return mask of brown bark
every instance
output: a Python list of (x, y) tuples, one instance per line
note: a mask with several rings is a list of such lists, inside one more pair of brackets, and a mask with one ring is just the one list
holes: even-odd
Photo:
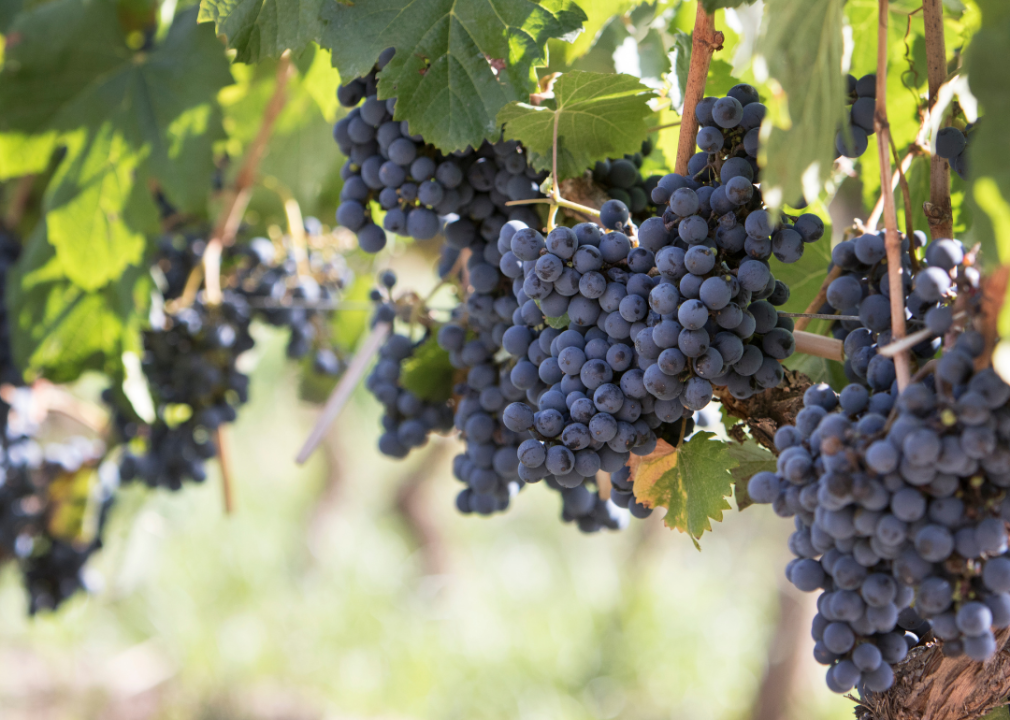
[[(731, 395), (726, 388), (715, 388), (715, 396), (722, 404), (727, 414), (742, 419), (743, 423), (734, 427), (738, 435), (742, 434), (741, 425), (746, 427), (757, 442), (775, 453), (774, 436), (779, 427), (786, 424), (794, 424), (797, 413), (803, 408), (803, 394), (812, 384), (811, 380), (804, 374), (787, 369), (782, 383), (778, 387), (763, 391), (745, 400), (738, 400)], [(742, 443), (744, 437), (737, 437)]]
[[(943, 13), (942, 0), (923, 0), (923, 10), (929, 91), (929, 108), (934, 107), (939, 89), (946, 79), (947, 67), (943, 21)], [(953, 222), (950, 195), (950, 171), (948, 161), (934, 154), (931, 159), (930, 176), (930, 201), (924, 209), (929, 222), (932, 238), (953, 238)]]
[(997, 632), (998, 653), (988, 662), (980, 663), (963, 656), (956, 658), (943, 657), (941, 642), (934, 642), (912, 650), (906, 660), (896, 668), (895, 685), (885, 693), (871, 693), (856, 709), (858, 720), (974, 720), (982, 717), (993, 709), (1005, 704), (1010, 691), (1010, 628)]
[(402, 482), (397, 491), (395, 499), (396, 510), (419, 549), (425, 574), (434, 575), (443, 573), (446, 568), (444, 544), (437, 522), (427, 503), (426, 482), (436, 474), (431, 473), (432, 468), (440, 466), (451, 447), (448, 442), (437, 438), (423, 459), (421, 465)]
[(692, 52), (685, 92), (675, 172), (686, 176), (688, 163), (694, 153), (698, 124), (695, 112), (696, 106), (703, 96), (711, 59), (714, 52), (722, 47), (724, 37), (722, 33), (715, 30), (714, 17), (705, 12), (702, 3), (698, 1), (692, 43)]
[[(876, 96), (876, 103), (874, 120), (880, 165), (881, 184), (884, 201), (884, 215), (892, 324), (892, 340), (899, 340), (905, 336), (905, 307), (902, 283), (901, 242), (897, 227), (897, 219), (894, 197), (890, 184), (891, 179), (890, 134), (886, 105), (887, 39), (889, 4), (886, 0), (879, 0)], [(908, 351), (897, 354), (894, 358), (898, 386), (901, 391), (907, 386), (911, 373)]]

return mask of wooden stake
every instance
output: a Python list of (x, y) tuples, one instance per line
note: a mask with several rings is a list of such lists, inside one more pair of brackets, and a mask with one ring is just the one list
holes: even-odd
[(335, 421), (363, 375), (372, 357), (376, 354), (391, 332), (390, 323), (379, 323), (375, 328), (355, 355), (344, 374), (331, 394), (308, 438), (296, 457), (296, 462), (301, 465), (305, 463), (325, 436), (330, 425)]
[(796, 347), (795, 352), (810, 355), (840, 362), (844, 362), (843, 341), (803, 331), (793, 331)]

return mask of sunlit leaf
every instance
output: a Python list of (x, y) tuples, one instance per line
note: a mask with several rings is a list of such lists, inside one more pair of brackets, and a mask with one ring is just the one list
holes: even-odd
[(534, 155), (534, 165), (540, 169), (550, 169), (555, 117), (558, 122), (558, 173), (562, 179), (580, 175), (597, 160), (636, 152), (647, 137), (651, 112), (647, 101), (655, 95), (636, 78), (622, 74), (607, 74), (573, 71), (562, 76), (554, 86), (555, 107), (514, 102), (501, 109), (497, 121), (505, 126), (505, 138), (520, 140)]

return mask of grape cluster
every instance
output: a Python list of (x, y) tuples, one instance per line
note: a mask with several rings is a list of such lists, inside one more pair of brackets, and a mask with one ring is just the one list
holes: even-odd
[(838, 394), (822, 383), (809, 389), (795, 424), (781, 428), (774, 439), (780, 453), (776, 473), (764, 472), (751, 477), (748, 489), (754, 501), (772, 504), (777, 515), (795, 517), (797, 529), (789, 541), (796, 558), (787, 568), (787, 576), (800, 590), (823, 590), (814, 623), (815, 657), (830, 668), (826, 681), (832, 690), (843, 693), (855, 686), (879, 693), (893, 683), (892, 665), (902, 660), (915, 637), (903, 635), (906, 629), (921, 637), (928, 628), (945, 641), (944, 653), (985, 661), (997, 651), (992, 629), (1010, 626), (1010, 560), (1007, 556), (1006, 522), (1010, 520), (1010, 449), (1010, 388), (990, 369), (974, 372), (973, 365), (983, 347), (980, 334), (967, 330), (944, 355), (936, 373), (908, 386), (899, 396), (895, 388), (870, 393), (864, 385), (850, 384)]
[(179, 232), (166, 234), (158, 239), (157, 254), (150, 268), (162, 295), (165, 300), (172, 300), (182, 296), (193, 270), (201, 264), (206, 245), (206, 230), (201, 229), (186, 229)]
[(212, 434), (220, 425), (234, 421), (237, 407), (247, 401), (249, 379), (235, 367), (238, 356), (254, 346), (249, 330), (252, 312), (242, 295), (227, 291), (220, 306), (212, 306), (198, 298), (193, 306), (165, 316), (163, 326), (145, 332), (143, 367), (155, 401), (157, 419), (146, 431), (146, 452), (140, 455), (127, 451), (121, 462), (120, 471), (123, 481), (141, 479), (149, 486), (179, 490), (185, 478), (200, 482), (206, 478), (204, 462), (218, 454)]
[[(440, 328), (438, 339), (440, 346), (447, 350), (452, 365), (467, 372), (465, 381), (457, 385), (456, 394), (460, 399), (456, 407), (455, 424), (466, 444), (466, 452), (455, 459), (454, 475), (468, 486), (456, 498), (460, 512), (485, 514), (506, 509), (510, 498), (528, 483), (547, 478), (547, 485), (562, 494), (562, 520), (575, 522), (583, 532), (594, 532), (604, 528), (617, 529), (623, 526), (625, 516), (616, 505), (601, 498), (597, 487), (587, 488), (584, 479), (594, 486), (597, 470), (615, 471), (623, 465), (625, 456), (611, 458), (608, 467), (601, 467), (600, 459), (580, 467), (584, 473), (577, 481), (526, 472), (520, 463), (524, 446), (537, 442), (528, 427), (516, 428), (511, 414), (523, 399), (531, 400), (530, 387), (518, 379), (513, 360), (496, 355), (502, 347), (512, 355), (516, 333), (530, 332), (522, 316), (517, 294), (520, 290), (508, 273), (511, 237), (518, 230), (530, 230), (525, 224), (514, 220), (503, 226), (497, 242), (471, 248), (471, 256), (467, 266), (470, 285), (466, 300), (453, 322)], [(536, 327), (540, 339), (558, 334), (558, 330)], [(544, 317), (537, 309), (535, 326), (543, 325)]]
[[(412, 449), (425, 445), (431, 432), (448, 433), (453, 427), (452, 411), (446, 403), (429, 402), (419, 397), (401, 384), (404, 366), (424, 343), (430, 340), (430, 332), (416, 344), (408, 335), (392, 332), (379, 350), (379, 360), (365, 381), (365, 388), (383, 405), (382, 432), (378, 444), (380, 452), (386, 456), (398, 459), (405, 458)], [(373, 327), (379, 323), (387, 323), (393, 326), (401, 312), (388, 294), (384, 299), (383, 291), (375, 290), (372, 296), (377, 305), (372, 321)], [(379, 278), (386, 294), (391, 292), (396, 282), (395, 273), (384, 271)]]
[[(759, 170), (756, 159), (758, 154), (760, 126), (767, 112), (766, 106), (762, 103), (755, 88), (747, 84), (739, 84), (730, 89), (725, 97), (706, 96), (696, 105), (695, 116), (700, 126), (696, 140), (699, 150), (688, 162), (688, 173), (693, 180), (708, 185), (726, 184), (732, 177), (742, 176), (752, 180), (758, 180)], [(667, 200), (663, 193), (654, 190), (652, 199), (661, 207)], [(734, 200), (740, 200), (741, 193), (750, 197), (741, 182), (738, 189), (734, 189)], [(746, 199), (735, 203), (743, 205)]]
[[(343, 154), (349, 158), (342, 169), (343, 185), (336, 221), (356, 233), (361, 248), (370, 253), (380, 252), (386, 244), (386, 231), (420, 240), (432, 239), (443, 229), (452, 246), (452, 236), (466, 237), (478, 233), (486, 240), (494, 240), (501, 226), (510, 218), (536, 222), (536, 213), (527, 207), (506, 208), (505, 202), (540, 197), (539, 186), (546, 175), (529, 167), (527, 154), (514, 142), (484, 143), (480, 148), (446, 155), (409, 132), (407, 122), (393, 120), (396, 98), (381, 101), (377, 98), (376, 75), (394, 55), (391, 49), (384, 52), (370, 75), (353, 80), (337, 89), (339, 102), (352, 110), (334, 126), (334, 136)], [(372, 217), (376, 204), (385, 213), (381, 228)]]
[(963, 131), (953, 126), (942, 128), (938, 133), (936, 141), (936, 150), (938, 155), (948, 161), (952, 169), (964, 180), (968, 180), (968, 145), (978, 123), (969, 123)]
[(309, 248), (301, 271), (294, 251), (289, 251), (280, 257), (275, 246), (268, 238), (253, 238), (248, 244), (231, 248), (231, 255), (241, 255), (234, 277), (230, 281), (236, 292), (245, 298), (256, 318), (276, 327), (287, 327), (290, 331), (286, 352), (290, 359), (301, 359), (312, 353), (314, 371), (324, 375), (338, 375), (344, 367), (329, 338), (329, 330), (336, 303), (354, 275), (337, 252), (326, 253), (324, 248)]
[(631, 216), (636, 222), (640, 222), (655, 214), (656, 205), (651, 198), (652, 191), (656, 186), (661, 176), (655, 175), (645, 179), (640, 172), (645, 157), (651, 154), (653, 147), (651, 140), (645, 140), (642, 145), (641, 151), (632, 155), (626, 155), (620, 159), (606, 159), (595, 164), (592, 174), (594, 182), (604, 190), (608, 198), (622, 202), (629, 210)]
[(860, 157), (866, 152), (869, 142), (868, 138), (875, 133), (874, 123), (876, 88), (876, 74), (869, 74), (857, 79), (851, 75), (847, 75), (847, 98), (849, 107), (846, 126), (838, 131), (835, 142), (836, 157), (843, 156), (854, 159)]
[[(864, 382), (877, 391), (889, 388), (895, 377), (894, 361), (878, 353), (879, 348), (891, 342), (890, 286), (887, 271), (884, 232), (866, 234), (838, 243), (832, 251), (831, 268), (837, 267), (843, 272), (827, 287), (827, 301), (821, 311), (830, 314), (836, 312), (859, 319), (843, 320), (835, 323), (832, 330), (835, 337), (844, 341), (846, 374), (852, 382)], [(902, 236), (902, 282), (907, 329), (911, 333), (928, 327), (929, 336), (911, 348), (913, 355), (921, 359), (933, 358), (940, 345), (940, 338), (950, 329), (954, 317), (953, 300), (959, 291), (966, 297), (971, 297), (979, 284), (979, 273), (974, 267), (964, 265), (966, 252), (958, 240), (938, 240), (928, 245), (914, 277), (910, 253), (910, 238)], [(918, 247), (926, 238), (917, 231), (915, 241)]]

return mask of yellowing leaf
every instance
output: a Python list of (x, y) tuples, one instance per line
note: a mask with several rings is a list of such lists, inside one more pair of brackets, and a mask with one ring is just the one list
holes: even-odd
[(651, 508), (663, 507), (668, 511), (664, 520), (667, 527), (689, 534), (697, 548), (697, 540), (706, 530), (711, 531), (711, 520), (722, 521), (723, 510), (731, 509), (726, 499), (731, 494), (733, 477), (730, 471), (740, 463), (730, 453), (726, 443), (710, 439), (716, 436), (709, 432), (698, 432), (676, 449), (661, 439), (655, 451), (645, 458), (633, 457), (631, 463), (635, 497), (641, 503)]

